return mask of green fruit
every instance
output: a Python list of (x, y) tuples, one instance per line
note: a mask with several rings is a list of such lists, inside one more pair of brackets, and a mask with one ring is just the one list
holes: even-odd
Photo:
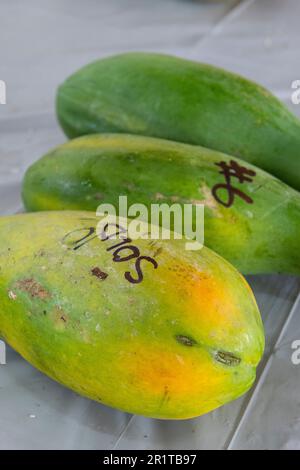
[[(176, 419), (189, 418), (205, 413), (239, 396), (249, 389), (255, 378), (255, 369), (263, 353), (264, 343), (263, 327), (254, 297), (247, 283), (231, 265), (207, 248), (201, 249), (196, 260), (193, 252), (185, 251), (185, 240), (129, 240), (125, 242), (111, 238), (116, 231), (116, 225), (96, 218), (93, 213), (68, 211), (17, 215), (0, 218), (0, 293), (1, 297), (0, 326), (1, 336), (29, 362), (54, 379), (83, 395), (119, 409), (152, 417)], [(126, 220), (117, 221), (119, 231)]]
[[(128, 204), (141, 203), (150, 208), (151, 204), (195, 204), (205, 203), (205, 244), (228, 260), (244, 273), (282, 272), (300, 274), (299, 238), (300, 232), (300, 197), (299, 193), (260, 169), (226, 155), (199, 147), (146, 137), (113, 134), (87, 136), (72, 140), (54, 150), (33, 165), (26, 173), (23, 186), (23, 197), (26, 208), (32, 211), (42, 210), (77, 209), (95, 210), (100, 203), (110, 203), (118, 208), (119, 195), (128, 196)], [(231, 188), (224, 189), (225, 177), (220, 166), (221, 161), (232, 170), (244, 166), (240, 175), (241, 181), (235, 176), (230, 177)]]
[(299, 190), (300, 186), (300, 121), (278, 100), (262, 87), (239, 76), (211, 66), (164, 55), (145, 53), (128, 53), (97, 61), (83, 68), (70, 77), (59, 87), (57, 97), (57, 110), (58, 118), (66, 134), (71, 137), (100, 132), (115, 132), (139, 134), (200, 145), (227, 153), (243, 159), (264, 169)]

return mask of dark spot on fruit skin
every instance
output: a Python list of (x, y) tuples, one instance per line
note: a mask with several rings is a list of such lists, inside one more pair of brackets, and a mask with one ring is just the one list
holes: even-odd
[(164, 389), (162, 396), (162, 398), (160, 404), (160, 408), (164, 405), (169, 402), (170, 398), (169, 390), (167, 386), (165, 386)]
[(94, 195), (94, 199), (97, 200), (102, 200), (104, 197), (105, 196), (101, 193), (97, 193)]
[(16, 286), (19, 290), (24, 291), (31, 295), (32, 298), (38, 298), (43, 300), (51, 297), (50, 293), (39, 283), (32, 278), (27, 278), (29, 279), (24, 279), (17, 282)]
[(52, 317), (54, 321), (55, 328), (59, 330), (59, 331), (63, 331), (67, 325), (69, 320), (68, 315), (58, 306), (59, 307), (55, 307), (54, 311), (52, 313)]
[(40, 257), (41, 257), (45, 256), (46, 252), (44, 250), (40, 250), (36, 255)]
[[(155, 247), (157, 245), (158, 241), (156, 240), (152, 240), (148, 243), (150, 247)], [(150, 232), (149, 233), (150, 235)]]
[(197, 343), (193, 338), (183, 335), (176, 335), (175, 338), (177, 342), (185, 346), (191, 347), (197, 344)]
[(229, 352), (223, 351), (217, 351), (217, 354), (216, 352), (215, 356), (216, 361), (228, 366), (236, 366), (240, 364), (241, 360), (242, 359), (233, 354)]
[(98, 267), (95, 267), (91, 269), (91, 274), (95, 276), (101, 280), (105, 280), (108, 276), (108, 274), (104, 272)]
[[(222, 351), (217, 351), (214, 355), (214, 359), (218, 362), (224, 365), (232, 367), (237, 366), (241, 363), (241, 358), (230, 352)], [(196, 346), (198, 344), (193, 338), (183, 335), (176, 335), (175, 338), (177, 342), (185, 346), (190, 347)]]

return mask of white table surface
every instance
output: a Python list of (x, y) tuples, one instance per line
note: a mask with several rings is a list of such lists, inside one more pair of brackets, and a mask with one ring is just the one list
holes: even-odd
[[(66, 140), (55, 121), (54, 98), (57, 85), (76, 69), (94, 59), (114, 53), (131, 50), (160, 51), (219, 65), (247, 76), (266, 86), (279, 97), (300, 117), (300, 107), (291, 103), (291, 82), (300, 78), (299, 36), (300, 0), (206, 0), (26, 0), (1, 0), (0, 57), (0, 78), (7, 84), (7, 104), (0, 107), (0, 214), (7, 214), (21, 210), (20, 181), (27, 166), (52, 147)], [(7, 349), (7, 365), (0, 365), (0, 449), (284, 449), (300, 448), (300, 367), (291, 363), (291, 343), (300, 337), (300, 321), (299, 278), (273, 275), (248, 277), (262, 312), (266, 333), (267, 346), (256, 384), (248, 394), (236, 401), (200, 418), (180, 422), (153, 420), (126, 414), (106, 407), (79, 396), (49, 379), (34, 369), (11, 349)]]

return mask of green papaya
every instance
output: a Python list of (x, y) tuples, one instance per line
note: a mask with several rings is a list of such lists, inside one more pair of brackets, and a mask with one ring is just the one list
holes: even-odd
[(264, 88), (239, 76), (215, 67), (170, 56), (150, 53), (127, 53), (99, 60), (86, 66), (72, 75), (57, 90), (57, 115), (63, 129), (69, 137), (101, 132), (129, 133), (157, 137), (199, 145), (224, 152), (252, 163), (273, 174), (300, 191), (300, 122), (283, 104)]
[[(119, 134), (83, 136), (70, 141), (52, 151), (30, 167), (25, 176), (23, 186), (23, 198), (25, 206), (29, 211), (72, 209), (95, 210), (100, 203), (111, 203), (118, 209), (119, 194), (127, 196), (129, 206), (139, 202), (150, 208), (152, 204), (184, 205), (201, 203), (205, 205), (205, 218), (204, 222), (205, 244), (232, 263), (244, 274), (254, 273), (282, 272), (294, 274), (300, 274), (299, 238), (300, 234), (300, 194), (272, 176), (253, 166), (221, 153), (203, 148), (154, 138)], [(197, 215), (193, 211), (194, 223)]]
[[(56, 212), (55, 211), (0, 217), (0, 292), (1, 298), (0, 335), (29, 362), (52, 378), (81, 394), (107, 405), (129, 412), (157, 418), (181, 419), (193, 417), (209, 411), (243, 394), (254, 381), (256, 367), (263, 353), (264, 343), (263, 327), (254, 297), (244, 278), (227, 262), (207, 248), (202, 249), (196, 259), (191, 251), (185, 250), (184, 240), (127, 239), (123, 224), (126, 219), (116, 219), (97, 218), (91, 212)], [(113, 239), (118, 232), (121, 239)]]

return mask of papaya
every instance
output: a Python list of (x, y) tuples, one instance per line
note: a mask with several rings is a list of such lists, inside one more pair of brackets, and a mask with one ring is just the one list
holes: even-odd
[[(183, 209), (186, 204), (194, 205), (205, 204), (204, 233), (204, 243), (230, 262), (244, 274), (268, 273), (272, 272), (300, 274), (299, 238), (300, 234), (300, 194), (282, 182), (258, 168), (230, 156), (200, 147), (154, 138), (121, 134), (95, 134), (71, 140), (51, 151), (28, 169), (23, 182), (23, 198), (25, 206), (29, 211), (54, 210), (94, 210), (102, 203), (112, 203), (118, 211), (119, 195), (127, 196), (128, 204), (142, 203), (150, 209), (153, 204), (173, 206), (179, 204)], [(197, 220), (197, 214), (193, 210), (193, 225)]]
[(207, 147), (238, 157), (271, 173), (300, 191), (300, 121), (276, 98), (264, 88), (244, 78), (216, 67), (165, 55), (150, 53), (127, 53), (95, 61), (79, 70), (64, 81), (57, 90), (57, 117), (67, 136), (74, 137), (90, 133), (109, 132), (138, 134), (168, 139)]
[(234, 399), (248, 390), (254, 380), (256, 367), (263, 353), (264, 337), (260, 315), (252, 292), (245, 280), (231, 265), (205, 246), (195, 259), (192, 251), (187, 251), (183, 240), (128, 239), (122, 219), (107, 219), (86, 211), (47, 212), (20, 214), (0, 218), (0, 293), (1, 297), (0, 336), (34, 366), (53, 379), (83, 395), (104, 404), (128, 412), (156, 418), (181, 419), (201, 415)]

